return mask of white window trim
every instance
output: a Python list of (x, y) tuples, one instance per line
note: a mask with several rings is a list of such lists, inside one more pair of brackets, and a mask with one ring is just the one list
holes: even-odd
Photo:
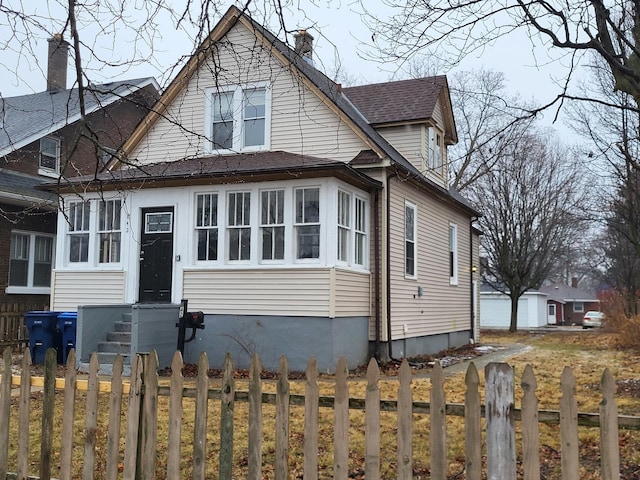
[[(60, 175), (60, 160), (61, 142), (59, 138), (47, 136), (40, 139), (39, 143), (38, 160), (38, 174), (44, 176), (55, 178), (58, 178)], [(46, 139), (55, 142), (56, 146), (56, 167), (52, 169), (41, 166), (42, 145), (42, 141)]]
[[(238, 269), (251, 268), (303, 268), (317, 266), (336, 267), (336, 237), (337, 233), (336, 216), (328, 213), (336, 211), (337, 191), (341, 189), (351, 194), (352, 199), (358, 198), (365, 203), (365, 247), (364, 255), (365, 265), (358, 265), (354, 263), (355, 247), (351, 245), (352, 251), (350, 261), (346, 263), (341, 262), (338, 267), (368, 274), (370, 259), (370, 199), (366, 192), (335, 179), (322, 180), (311, 179), (284, 182), (260, 183), (245, 185), (243, 191), (251, 192), (251, 257), (249, 261), (227, 261), (228, 240), (226, 235), (227, 215), (227, 195), (231, 192), (238, 192), (236, 185), (218, 186), (210, 191), (201, 188), (194, 190), (191, 196), (191, 213), (189, 227), (192, 253), (189, 258), (187, 270), (222, 268)], [(296, 259), (295, 214), (295, 191), (299, 188), (320, 188), (320, 254), (318, 259)], [(260, 212), (262, 191), (284, 190), (284, 211), (285, 245), (284, 260), (261, 260), (261, 232)], [(197, 194), (218, 193), (218, 259), (214, 261), (197, 260), (197, 243), (195, 223), (197, 206), (196, 202)]]
[[(291, 233), (291, 226), (287, 224), (287, 218), (292, 210), (291, 199), (286, 188), (274, 185), (273, 188), (260, 188), (257, 193), (258, 197), (258, 225), (257, 246), (258, 250), (257, 254), (259, 263), (266, 265), (281, 265), (291, 260), (288, 254), (290, 250), (290, 244), (293, 240), (289, 237)], [(272, 192), (275, 191), (283, 191), (283, 224), (262, 224), (262, 196), (263, 192)], [(283, 259), (263, 259), (263, 238), (262, 234), (263, 228), (271, 228), (274, 227), (284, 227), (284, 252)]]
[[(355, 251), (354, 252), (355, 245), (354, 236), (355, 238), (354, 219), (355, 210), (354, 207), (354, 195), (350, 192), (338, 187), (337, 195), (336, 222), (337, 233), (336, 240), (336, 263), (338, 264), (345, 265), (355, 263), (354, 259)], [(347, 224), (341, 224), (339, 216), (341, 194), (348, 196), (348, 201)], [(346, 260), (341, 259), (339, 254), (340, 236), (341, 231), (346, 232), (346, 244), (342, 247), (346, 249)]]
[[(573, 302), (573, 312), (576, 313), (583, 313), (585, 312), (584, 303), (585, 302)], [(578, 310), (577, 306), (580, 305), (580, 307)]]
[(35, 262), (35, 236), (52, 238), (51, 267), (52, 271), (55, 262), (56, 236), (52, 234), (41, 232), (18, 230), (12, 230), (10, 234), (30, 235), (28, 266), (28, 286), (14, 286), (8, 285), (5, 289), (5, 294), (44, 294), (48, 295), (51, 291), (51, 287), (33, 286), (33, 281)]
[[(93, 270), (104, 271), (121, 270), (125, 262), (126, 249), (126, 245), (129, 241), (129, 234), (126, 204), (126, 198), (122, 196), (112, 196), (110, 197), (104, 197), (104, 200), (121, 200), (120, 229), (121, 238), (120, 253), (120, 260), (117, 262), (110, 262), (106, 263), (100, 262), (99, 239), (100, 235), (98, 218), (99, 212), (99, 203), (103, 198), (85, 198), (71, 197), (66, 200), (64, 215), (59, 215), (58, 232), (64, 232), (63, 236), (64, 240), (62, 251), (62, 255), (56, 258), (56, 267), (61, 266), (67, 269), (76, 270)], [(89, 236), (87, 262), (72, 262), (69, 260), (70, 250), (70, 235), (69, 224), (66, 217), (70, 204), (84, 201), (89, 202), (89, 227), (88, 232)]]
[[(417, 234), (418, 230), (417, 226), (418, 222), (418, 212), (417, 205), (409, 201), (405, 200), (405, 203), (403, 213), (403, 254), (403, 269), (405, 278), (414, 280), (418, 278), (418, 260), (417, 262), (418, 255), (417, 253), (418, 249), (418, 239)], [(406, 229), (406, 208), (411, 208), (414, 212), (413, 238), (414, 252), (413, 265), (414, 263), (414, 274), (412, 275), (407, 273), (406, 263), (407, 259), (406, 242), (407, 244)]]
[[(220, 261), (221, 253), (221, 239), (224, 235), (224, 226), (221, 227), (220, 222), (220, 211), (221, 203), (224, 203), (224, 194), (222, 194), (216, 190), (214, 191), (198, 191), (194, 193), (193, 200), (193, 208), (194, 214), (193, 219), (193, 226), (194, 232), (193, 236), (194, 246), (194, 263), (201, 264), (210, 264), (215, 265)], [(198, 259), (198, 235), (200, 230), (217, 230), (217, 252), (216, 259), (212, 260), (202, 260)], [(197, 208), (198, 197), (203, 195), (216, 196), (216, 225), (209, 225), (197, 226), (197, 217), (198, 213)]]
[[(449, 260), (448, 265), (453, 271), (453, 275), (451, 275), (451, 270), (450, 271), (450, 285), (458, 285), (458, 268), (459, 264), (458, 259), (458, 229), (456, 224), (450, 223), (449, 228)], [(452, 261), (453, 265), (450, 265)]]
[[(368, 269), (369, 265), (369, 240), (370, 242), (369, 228), (370, 220), (369, 215), (370, 209), (368, 199), (356, 194), (353, 197), (353, 246), (352, 265), (356, 268), (363, 268)], [(357, 238), (360, 233), (364, 236), (363, 249), (362, 255), (364, 263), (360, 264), (356, 262)], [(364, 207), (363, 213), (364, 217), (364, 230), (362, 231), (358, 230), (357, 225), (357, 205), (359, 201), (364, 203), (363, 207)]]
[[(204, 137), (206, 141), (205, 149), (206, 153), (216, 153), (221, 154), (243, 152), (250, 152), (265, 151), (270, 149), (271, 111), (271, 89), (268, 82), (259, 82), (247, 84), (222, 86), (207, 88), (205, 91), (205, 125)], [(265, 144), (256, 146), (244, 146), (244, 109), (243, 107), (244, 91), (265, 88)], [(233, 147), (230, 149), (216, 149), (213, 144), (211, 136), (213, 125), (212, 117), (213, 111), (213, 104), (212, 100), (213, 94), (227, 92), (233, 92)]]

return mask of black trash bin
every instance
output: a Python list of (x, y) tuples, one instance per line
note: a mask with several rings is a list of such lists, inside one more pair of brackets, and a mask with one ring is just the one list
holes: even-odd
[(77, 326), (77, 312), (62, 312), (57, 317), (57, 328), (61, 335), (62, 363), (66, 363), (69, 351), (74, 348), (75, 350)]
[(60, 336), (57, 327), (57, 318), (60, 312), (46, 311), (30, 311), (25, 314), (25, 319), (29, 335), (29, 340), (30, 352), (33, 364), (44, 364), (46, 351), (50, 348), (55, 348), (57, 351), (57, 359), (59, 363), (61, 359)]

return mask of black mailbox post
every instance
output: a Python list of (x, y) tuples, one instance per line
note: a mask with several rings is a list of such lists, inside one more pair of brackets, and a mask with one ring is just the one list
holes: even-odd
[[(192, 312), (187, 312), (188, 300), (182, 298), (179, 316), (179, 321), (175, 324), (178, 328), (178, 337), (177, 348), (184, 357), (184, 345), (194, 339), (196, 334), (196, 329), (204, 329), (204, 314), (202, 311)], [(186, 329), (191, 327), (191, 335), (187, 340), (186, 335)]]

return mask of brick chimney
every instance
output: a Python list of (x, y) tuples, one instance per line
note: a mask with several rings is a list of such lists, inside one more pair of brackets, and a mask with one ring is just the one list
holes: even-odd
[(301, 30), (296, 34), (294, 35), (295, 41), (295, 52), (309, 63), (313, 64), (312, 56), (313, 50), (313, 43), (314, 37), (305, 30)]
[(64, 40), (62, 34), (55, 34), (49, 39), (47, 77), (47, 91), (54, 91), (65, 90), (67, 87), (67, 68), (69, 43)]
[(576, 277), (572, 277), (571, 280), (571, 286), (574, 288), (578, 288), (578, 278)]

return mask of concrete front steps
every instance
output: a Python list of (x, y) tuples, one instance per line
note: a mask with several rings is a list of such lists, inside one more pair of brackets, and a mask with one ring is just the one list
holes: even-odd
[[(107, 333), (106, 340), (98, 344), (97, 354), (99, 365), (99, 374), (104, 375), (111, 375), (113, 372), (113, 363), (119, 353), (123, 359), (123, 375), (130, 375), (131, 351), (131, 313), (123, 313), (121, 320), (115, 322), (113, 331)], [(89, 363), (81, 362), (78, 369), (89, 372)]]

